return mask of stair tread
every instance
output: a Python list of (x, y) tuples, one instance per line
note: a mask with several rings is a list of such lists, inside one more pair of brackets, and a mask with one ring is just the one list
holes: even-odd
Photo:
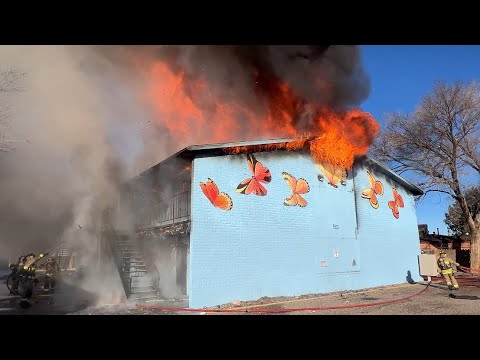
[[(146, 270), (146, 265), (133, 265), (135, 266), (130, 266), (130, 271), (141, 270)], [(123, 266), (126, 267), (128, 266)]]
[(146, 265), (142, 262), (137, 261), (137, 262), (132, 263), (124, 265), (124, 267), (137, 268), (146, 268)]
[(135, 294), (142, 295), (155, 295), (155, 296), (157, 295), (157, 291), (153, 290), (137, 291), (133, 291), (132, 289), (131, 294), (131, 295)]
[(132, 293), (134, 288), (135, 290), (136, 291), (156, 291), (155, 287), (150, 285), (151, 286), (138, 286), (140, 287), (131, 286), (132, 291)]
[(155, 300), (159, 298), (156, 296), (150, 296), (148, 297), (129, 297), (130, 300), (144, 301), (149, 300)]
[(143, 297), (149, 296), (150, 297), (156, 297), (158, 296), (156, 292), (154, 291), (145, 291), (143, 292), (131, 292), (131, 297), (137, 295), (138, 297), (142, 296)]
[(155, 291), (140, 291), (134, 292), (133, 290), (130, 294), (132, 297), (132, 295), (143, 296), (150, 296), (154, 297), (158, 296), (158, 293)]
[(125, 264), (123, 264), (123, 267), (132, 269), (137, 268), (145, 268), (146, 266), (146, 265), (139, 262), (135, 262), (137, 263)]

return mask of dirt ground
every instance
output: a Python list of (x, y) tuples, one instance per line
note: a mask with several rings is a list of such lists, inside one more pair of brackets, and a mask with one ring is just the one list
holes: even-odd
[[(380, 287), (357, 291), (341, 292), (326, 294), (315, 294), (298, 297), (263, 298), (250, 302), (235, 302), (211, 308), (206, 308), (195, 312), (185, 311), (169, 311), (157, 309), (140, 308), (134, 303), (98, 306), (89, 305), (87, 294), (77, 294), (80, 301), (76, 301), (77, 296), (68, 296), (69, 301), (62, 300), (62, 292), (52, 297), (47, 295), (43, 300), (40, 296), (30, 309), (24, 310), (16, 307), (14, 298), (0, 300), (0, 314), (59, 314), (82, 315), (171, 315), (175, 314), (200, 315), (221, 315), (225, 314), (244, 315), (265, 315), (269, 314), (296, 315), (476, 315), (480, 314), (480, 278), (459, 274), (460, 290), (456, 291), (449, 291), (443, 279), (434, 279), (430, 285), (426, 282)], [(186, 303), (170, 301), (159, 301), (143, 304), (147, 306), (177, 307), (182, 308), (186, 307)], [(226, 311), (238, 310), (238, 312), (221, 312)], [(396, 302), (391, 302), (399, 299), (403, 300)]]
[[(247, 315), (257, 314), (262, 315), (272, 314), (295, 315), (395, 315), (480, 315), (480, 278), (460, 274), (456, 275), (461, 285), (459, 291), (449, 291), (443, 279), (434, 279), (429, 286), (426, 281), (413, 284), (402, 284), (348, 292), (341, 292), (326, 294), (316, 294), (298, 297), (263, 298), (252, 302), (239, 302), (227, 304), (214, 308), (207, 309), (207, 311), (220, 310), (217, 312), (201, 312), (202, 315), (242, 314)], [(153, 314), (165, 313), (154, 309), (136, 309), (131, 311), (136, 313)], [(239, 312), (231, 313), (222, 311), (240, 310)], [(408, 298), (397, 302), (391, 302), (399, 299)], [(306, 308), (317, 308), (315, 309), (302, 310)]]
[[(480, 315), (480, 278), (458, 275), (461, 288), (457, 291), (449, 291), (442, 279), (434, 279), (429, 286), (427, 282), (421, 282), (413, 284), (402, 284), (348, 292), (341, 292), (326, 294), (315, 294), (298, 297), (263, 298), (256, 301), (231, 303), (211, 308), (202, 309), (197, 312), (181, 311), (167, 311), (159, 309), (143, 308), (138, 308), (134, 304), (105, 307), (89, 308), (73, 314), (107, 314), (154, 315), (177, 314), (200, 315), (266, 315), (270, 314), (293, 315), (436, 315)], [(149, 303), (145, 306), (175, 307), (174, 303), (163, 302), (165, 303)], [(332, 308), (330, 309), (302, 310), (305, 308)], [(225, 310), (229, 311), (236, 310), (239, 312), (221, 312)], [(401, 299), (403, 300), (396, 302), (389, 302)], [(289, 311), (293, 309), (302, 311)]]

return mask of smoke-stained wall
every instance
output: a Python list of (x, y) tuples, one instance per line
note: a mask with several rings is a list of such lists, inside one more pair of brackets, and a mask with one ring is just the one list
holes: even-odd
[[(242, 181), (251, 178), (246, 154), (215, 157), (199, 157), (194, 160), (192, 187), (192, 229), (190, 237), (189, 298), (191, 307), (211, 306), (237, 300), (254, 300), (264, 296), (288, 296), (356, 289), (405, 282), (409, 270), (413, 279), (418, 280), (417, 259), (419, 244), (413, 198), (399, 185), (379, 173), (373, 173), (383, 186), (385, 195), (378, 196), (378, 208), (372, 207), (369, 199), (362, 196), (363, 189), (371, 188), (365, 168), (357, 165), (342, 184), (330, 185), (308, 154), (294, 152), (263, 152), (254, 154), (256, 160), (271, 173), (271, 182), (261, 184), (267, 191), (265, 196), (235, 192)], [(283, 205), (293, 192), (282, 174), (284, 171), (298, 180), (304, 178), (310, 187), (307, 193), (305, 189), (297, 192), (308, 203), (304, 207)], [(387, 202), (393, 200), (392, 187), (396, 187), (404, 200), (404, 207), (399, 209), (399, 219), (395, 218)], [(200, 182), (206, 183), (209, 177), (219, 189), (219, 197), (205, 195), (200, 186)]]

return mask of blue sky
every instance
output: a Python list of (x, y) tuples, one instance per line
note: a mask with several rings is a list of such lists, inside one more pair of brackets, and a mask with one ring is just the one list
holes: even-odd
[[(480, 80), (480, 46), (444, 45), (440, 46), (426, 45), (377, 45), (375, 46), (362, 46), (363, 63), (371, 81), (371, 92), (369, 98), (360, 106), (363, 110), (369, 112), (382, 124), (384, 120), (384, 114), (394, 112), (412, 112), (423, 96), (431, 90), (435, 81), (440, 80), (447, 82)], [(447, 228), (443, 221), (445, 212), (451, 202), (449, 198), (435, 194), (430, 195), (418, 205), (417, 212), (418, 222), (428, 224), (430, 233), (438, 228), (441, 234), (447, 234)]]

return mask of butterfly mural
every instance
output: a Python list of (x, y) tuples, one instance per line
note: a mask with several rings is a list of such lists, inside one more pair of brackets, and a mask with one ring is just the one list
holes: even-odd
[(208, 178), (206, 183), (200, 182), (200, 186), (202, 191), (209, 201), (216, 207), (222, 210), (231, 210), (233, 206), (232, 198), (227, 194), (219, 191), (218, 187), (212, 179)]
[(399, 212), (399, 208), (403, 208), (404, 207), (404, 203), (403, 199), (396, 189), (394, 188), (393, 187), (392, 192), (394, 197), (394, 201), (389, 201), (388, 204), (389, 208), (391, 209), (394, 216), (394, 217), (398, 219), (400, 215)]
[(379, 207), (378, 198), (377, 200), (377, 195), (379, 196), (384, 194), (384, 188), (382, 183), (378, 180), (376, 180), (374, 176), (367, 170), (367, 174), (370, 186), (370, 188), (362, 191), (362, 198), (364, 198), (369, 199), (371, 206), (376, 209)]
[(297, 206), (303, 207), (307, 206), (307, 202), (301, 195), (309, 192), (310, 190), (308, 182), (305, 179), (301, 178), (297, 180), (295, 177), (286, 172), (282, 172), (283, 179), (284, 179), (292, 191), (292, 193), (289, 197), (284, 200), (284, 205), (290, 206), (294, 206), (299, 205)]
[(338, 183), (340, 183), (344, 186), (346, 186), (346, 179), (348, 175), (347, 170), (329, 163), (320, 164), (320, 163), (315, 165), (320, 169), (321, 173), (322, 171), (323, 176), (318, 174), (318, 180), (323, 182), (324, 176), (328, 179), (328, 184), (334, 187), (334, 188), (338, 188)]
[(236, 192), (247, 195), (252, 194), (260, 196), (264, 196), (267, 194), (267, 190), (261, 183), (267, 184), (271, 182), (271, 174), (268, 168), (263, 166), (261, 162), (257, 161), (253, 154), (247, 154), (247, 160), (248, 164), (252, 177), (244, 180), (237, 186)]

